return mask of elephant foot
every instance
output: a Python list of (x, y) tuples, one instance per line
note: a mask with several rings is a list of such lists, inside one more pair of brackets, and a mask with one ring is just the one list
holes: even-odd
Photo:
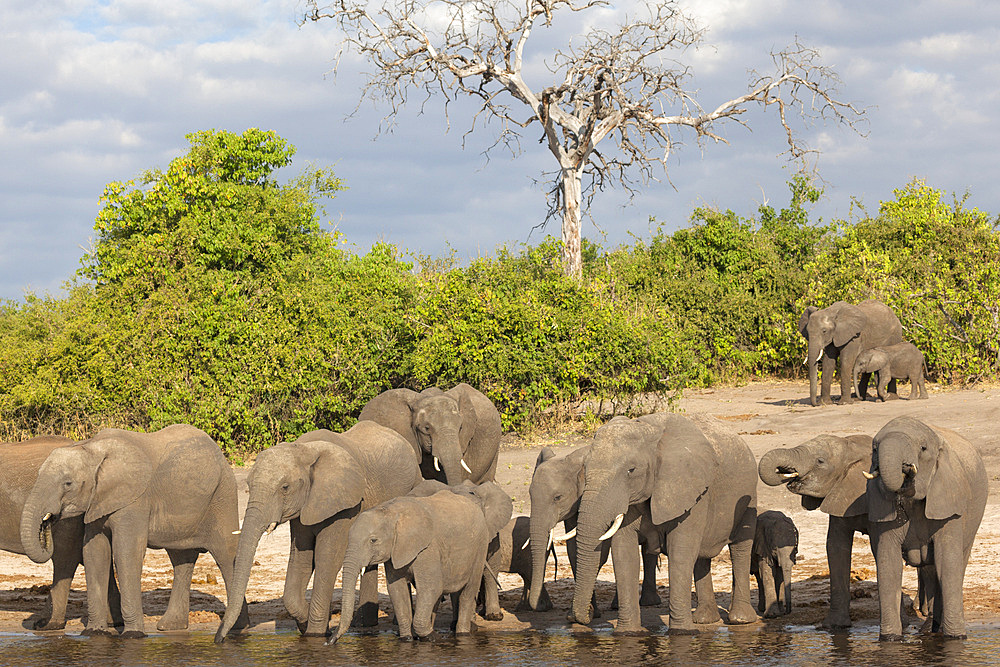
[(127, 630), (120, 635), (120, 638), (125, 639), (141, 639), (147, 637), (146, 633), (142, 631), (138, 630)]
[(613, 631), (612, 634), (616, 636), (645, 636), (649, 634), (649, 631), (645, 628), (641, 626), (632, 626), (630, 627), (620, 628), (616, 627)]
[(757, 614), (752, 605), (747, 602), (738, 602), (733, 604), (728, 613), (728, 624), (744, 624), (753, 623), (758, 620)]
[(836, 404), (841, 406), (848, 405), (852, 404), (856, 402), (854, 398), (841, 398), (836, 401)]
[(326, 637), (330, 635), (329, 631), (324, 632), (322, 631), (307, 631), (302, 633), (302, 637)]
[(775, 604), (768, 608), (763, 614), (763, 618), (774, 618), (782, 616), (788, 613), (784, 608), (777, 604)]
[(880, 633), (879, 638), (879, 642), (903, 642), (903, 634), (884, 634)]
[(592, 622), (593, 618), (593, 610), (589, 610), (587, 617), (577, 617), (575, 613), (572, 611), (569, 612), (566, 617), (568, 622), (583, 625), (588, 625)]
[(157, 630), (162, 631), (169, 631), (184, 630), (188, 628), (188, 618), (186, 614), (183, 617), (179, 614), (175, 614), (171, 615), (164, 615), (157, 624)]
[(32, 625), (32, 629), (36, 631), (46, 631), (63, 630), (65, 627), (65, 620), (53, 622), (51, 619), (39, 619)]
[(642, 593), (640, 597), (640, 606), (658, 606), (662, 604), (662, 600), (655, 590), (653, 591), (647, 591)]
[(414, 638), (411, 634), (407, 634), (405, 635), (401, 635), (399, 636), (399, 640), (405, 642), (411, 642), (415, 639)]
[(710, 605), (699, 605), (694, 611), (692, 615), (693, 622), (699, 624), (710, 624), (715, 623), (721, 620), (718, 608), (714, 603)]
[(428, 642), (432, 643), (440, 641), (441, 635), (437, 631), (433, 631), (425, 635), (417, 635), (416, 638), (419, 641)]
[(500, 621), (504, 619), (504, 614), (502, 610), (497, 611), (487, 612), (483, 615), (484, 619), (488, 621)]
[(101, 627), (97, 628), (86, 628), (81, 631), (81, 636), (96, 637), (119, 637), (118, 633), (106, 627)]
[(955, 635), (943, 634), (941, 639), (952, 640), (963, 640), (967, 639), (967, 634)]
[(688, 636), (695, 635), (699, 634), (699, 630), (695, 628), (690, 628), (669, 626), (667, 633), (668, 635), (681, 636)]

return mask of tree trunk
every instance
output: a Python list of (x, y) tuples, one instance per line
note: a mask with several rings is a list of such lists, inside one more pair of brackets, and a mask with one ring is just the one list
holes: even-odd
[(581, 211), (582, 189), (582, 173), (580, 169), (573, 167), (563, 167), (561, 171), (561, 188), (563, 203), (562, 236), (563, 247), (562, 252), (563, 266), (565, 274), (577, 280), (582, 279), (582, 216)]

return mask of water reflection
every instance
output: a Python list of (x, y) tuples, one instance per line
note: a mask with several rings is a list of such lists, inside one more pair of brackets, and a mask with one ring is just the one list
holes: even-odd
[(644, 637), (614, 637), (607, 633), (573, 634), (561, 631), (516, 633), (447, 638), (433, 644), (399, 642), (393, 634), (345, 636), (336, 646), (325, 646), (322, 639), (302, 638), (295, 634), (252, 634), (215, 646), (209, 633), (152, 635), (144, 640), (125, 641), (99, 637), (0, 635), (0, 653), (5, 664), (36, 666), (95, 665), (203, 665), (214, 666), (299, 663), (339, 665), (380, 664), (404, 664), (409, 666), (486, 664), (543, 666), (573, 664), (599, 666), (610, 664), (686, 665), (695, 664), (734, 665), (880, 665), (886, 667), (920, 665), (996, 665), (1000, 660), (1000, 632), (994, 628), (970, 628), (969, 640), (955, 641), (909, 636), (904, 643), (878, 643), (878, 627), (857, 628), (849, 633), (831, 634), (803, 626), (788, 626), (784, 630), (772, 628), (739, 629), (724, 628), (693, 636), (669, 636), (657, 632)]

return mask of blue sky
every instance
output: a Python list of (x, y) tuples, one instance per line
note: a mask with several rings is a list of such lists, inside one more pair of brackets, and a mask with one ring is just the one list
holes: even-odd
[[(333, 22), (297, 25), (305, 5), (295, 0), (127, 0), (123, 1), (55, 0), (46, 3), (0, 2), (0, 299), (20, 299), (26, 291), (57, 293), (89, 245), (103, 185), (165, 164), (186, 150), (185, 134), (200, 129), (272, 128), (299, 148), (289, 176), (308, 162), (332, 166), (350, 188), (327, 206), (329, 220), (361, 253), (380, 239), (429, 256), (455, 251), (460, 258), (491, 254), (499, 244), (541, 240), (531, 229), (545, 216), (544, 188), (533, 182), (555, 162), (529, 133), (518, 159), (497, 151), (488, 162), (481, 153), (493, 140), (488, 130), (461, 147), (469, 116), (452, 108), (450, 132), (437, 103), (406, 109), (394, 132), (375, 138), (384, 110), (366, 103), (348, 120), (358, 101), (364, 66), (348, 56), (335, 77), (331, 73), (340, 40)], [(817, 50), (842, 79), (839, 96), (868, 109), (866, 138), (834, 125), (802, 126), (803, 137), (823, 152), (818, 165), (827, 191), (812, 216), (826, 220), (849, 217), (854, 199), (871, 210), (915, 176), (946, 192), (970, 193), (969, 205), (1000, 214), (1000, 190), (994, 186), (1000, 163), (1000, 3), (978, 0), (944, 2), (817, 0), (690, 0), (680, 3), (708, 29), (704, 47), (684, 54), (702, 105), (707, 108), (745, 92), (748, 68), (768, 69), (769, 53), (798, 39)], [(782, 156), (783, 136), (774, 116), (754, 112), (749, 130), (732, 124), (723, 129), (729, 144), (696, 145), (692, 137), (671, 160), (668, 179), (649, 184), (629, 206), (624, 192), (600, 194), (583, 229), (585, 236), (611, 246), (650, 235), (650, 215), (670, 230), (685, 225), (694, 207), (708, 205), (752, 215), (760, 203), (787, 204), (786, 182), (794, 171)], [(530, 55), (539, 63), (547, 55), (542, 42), (572, 33), (579, 25), (559, 22)], [(635, 2), (612, 3), (603, 16), (624, 13)], [(537, 66), (536, 89), (550, 84)]]

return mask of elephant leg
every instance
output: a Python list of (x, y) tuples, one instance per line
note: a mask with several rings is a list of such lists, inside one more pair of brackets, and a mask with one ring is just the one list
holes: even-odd
[[(851, 342), (840, 351), (840, 384), (841, 394), (836, 403), (840, 405), (850, 404), (854, 402), (851, 376), (859, 351), (857, 342)], [(862, 384), (865, 384), (865, 392), (867, 392), (867, 386), (862, 379)]]
[(404, 573), (394, 570), (387, 563), (386, 568), (387, 587), (398, 629), (400, 640), (412, 640), (412, 624), (413, 616), (412, 601), (410, 593), (409, 582)]
[(290, 550), (283, 592), (283, 603), (288, 613), (296, 622), (300, 632), (306, 632), (306, 626), (309, 615), (309, 608), (306, 602), (305, 596), (309, 580), (312, 575), (314, 564), (314, 555), (316, 536), (312, 529), (301, 524), (296, 518), (290, 521), (290, 531), (291, 535)]
[(110, 614), (108, 606), (108, 595), (109, 577), (112, 570), (111, 562), (112, 558), (110, 537), (101, 529), (104, 521), (100, 521), (87, 528), (82, 553), (84, 563), (87, 588), (87, 623), (83, 634), (112, 634), (108, 623)]
[(759, 589), (758, 594), (759, 598), (763, 600), (763, 604), (758, 606), (762, 609), (764, 618), (772, 618), (780, 615), (778, 608), (776, 592), (777, 590), (774, 570), (771, 563), (763, 559), (759, 566), (758, 575)]
[(830, 516), (826, 540), (826, 551), (830, 576), (830, 606), (820, 628), (841, 629), (851, 627), (851, 622), (849, 607), (851, 597), (850, 592), (850, 573), (854, 530), (846, 525), (841, 518)]
[[(346, 551), (346, 533), (349, 526), (347, 520), (338, 520), (324, 527), (316, 534), (314, 551), (316, 564), (311, 597), (309, 602), (307, 627), (304, 636), (323, 636), (328, 633), (332, 596), (337, 576), (341, 569)], [(372, 594), (365, 589), (364, 577), (371, 575), (366, 571), (362, 576), (361, 591)]]
[(759, 614), (763, 614), (766, 608), (766, 600), (765, 591), (763, 585), (763, 580), (760, 568), (766, 566), (766, 563), (762, 562), (757, 565), (757, 568), (752, 573), (755, 579), (758, 592), (758, 600), (757, 609)]
[[(428, 638), (434, 630), (435, 612), (443, 592), (443, 581), (440, 564), (415, 563), (410, 566), (414, 568), (414, 583), (416, 590), (413, 611), (412, 627), (415, 634), (418, 638)], [(416, 560), (420, 561), (420, 555)]]
[(934, 537), (934, 560), (938, 583), (935, 600), (940, 597), (940, 614), (934, 614), (940, 617), (940, 631), (946, 638), (966, 638), (966, 626), (964, 618), (963, 583), (968, 556), (963, 547), (962, 521), (950, 521), (938, 530)]
[(620, 528), (611, 538), (611, 555), (615, 579), (619, 606), (618, 621), (614, 630), (614, 634), (635, 633), (645, 632), (641, 622), (639, 599), (639, 550), (638, 529), (640, 518), (639, 513), (630, 511), (631, 520), (624, 524)]
[(715, 597), (714, 585), (711, 573), (711, 558), (700, 558), (695, 561), (693, 572), (695, 590), (698, 601), (697, 608), (693, 611), (692, 619), (694, 623), (703, 624), (717, 623), (721, 619)]
[(83, 523), (78, 520), (56, 522), (52, 528), (54, 548), (52, 552), (53, 578), (49, 591), (47, 617), (39, 619), (33, 625), (34, 630), (56, 630), (65, 628), (66, 608), (72, 580), (78, 566), (82, 560), (82, 546), (84, 531)]
[(898, 391), (897, 382), (896, 378), (890, 378), (887, 387), (888, 394), (897, 395), (898, 398)]
[[(498, 586), (489, 573), (484, 570), (481, 580), (484, 607), (483, 614), (483, 619), (491, 621), (498, 621), (503, 619), (504, 615), (499, 602), (499, 595)], [(525, 594), (528, 589), (527, 583), (524, 587)]]
[(653, 553), (648, 553), (643, 550), (642, 559), (643, 577), (642, 581), (640, 601), (640, 606), (658, 606), (662, 602), (657, 590), (656, 576), (658, 567), (659, 554)]
[(457, 600), (457, 606), (453, 611), (453, 615), (455, 619), (455, 626), (454, 631), (456, 635), (469, 634), (472, 628), (472, 620), (475, 610), (476, 597), (482, 579), (481, 575), (474, 575), (453, 600)]
[(167, 549), (167, 553), (173, 568), (173, 575), (171, 592), (167, 608), (157, 625), (157, 629), (162, 631), (187, 629), (189, 618), (190, 589), (193, 570), (199, 553), (196, 549), (184, 550)]
[(906, 529), (904, 525), (892, 530), (884, 529), (880, 531), (878, 527), (872, 530), (872, 537), (875, 541), (874, 547), (876, 555), (877, 582), (880, 612), (880, 641), (902, 641), (901, 604), (901, 590), (903, 563), (901, 545), (901, 538), (898, 533)]
[(916, 373), (910, 375), (911, 388), (910, 399), (928, 399), (928, 394), (926, 388), (926, 383), (921, 366)]
[(692, 634), (697, 632), (694, 626), (691, 607), (691, 595), (694, 569), (697, 560), (696, 551), (693, 545), (685, 545), (684, 540), (673, 538), (673, 534), (677, 532), (676, 528), (668, 539), (667, 547), (669, 588), (668, 600), (669, 610), (669, 634)]
[(820, 402), (822, 404), (832, 404), (831, 390), (834, 371), (835, 370), (836, 360), (825, 353), (822, 356), (822, 368)]
[[(359, 590), (359, 607), (356, 617), (356, 624), (360, 627), (372, 627), (378, 625), (378, 565), (373, 565), (365, 568), (361, 578)], [(314, 596), (315, 594), (315, 583), (314, 585)]]
[(123, 521), (116, 531), (113, 527), (111, 536), (112, 554), (121, 595), (121, 603), (124, 626), (121, 638), (141, 638), (146, 636), (144, 630), (144, 619), (141, 595), (141, 582), (142, 568), (146, 547), (147, 534), (145, 528), (149, 524), (142, 524), (142, 528), (131, 535), (128, 529), (141, 524), (137, 519), (127, 522)]
[(729, 544), (729, 550), (732, 567), (732, 598), (729, 610), (729, 624), (742, 624), (756, 622), (758, 618), (750, 600), (750, 562), (752, 555), (753, 538), (755, 533), (757, 512), (756, 507), (747, 507), (736, 529), (734, 538)]

